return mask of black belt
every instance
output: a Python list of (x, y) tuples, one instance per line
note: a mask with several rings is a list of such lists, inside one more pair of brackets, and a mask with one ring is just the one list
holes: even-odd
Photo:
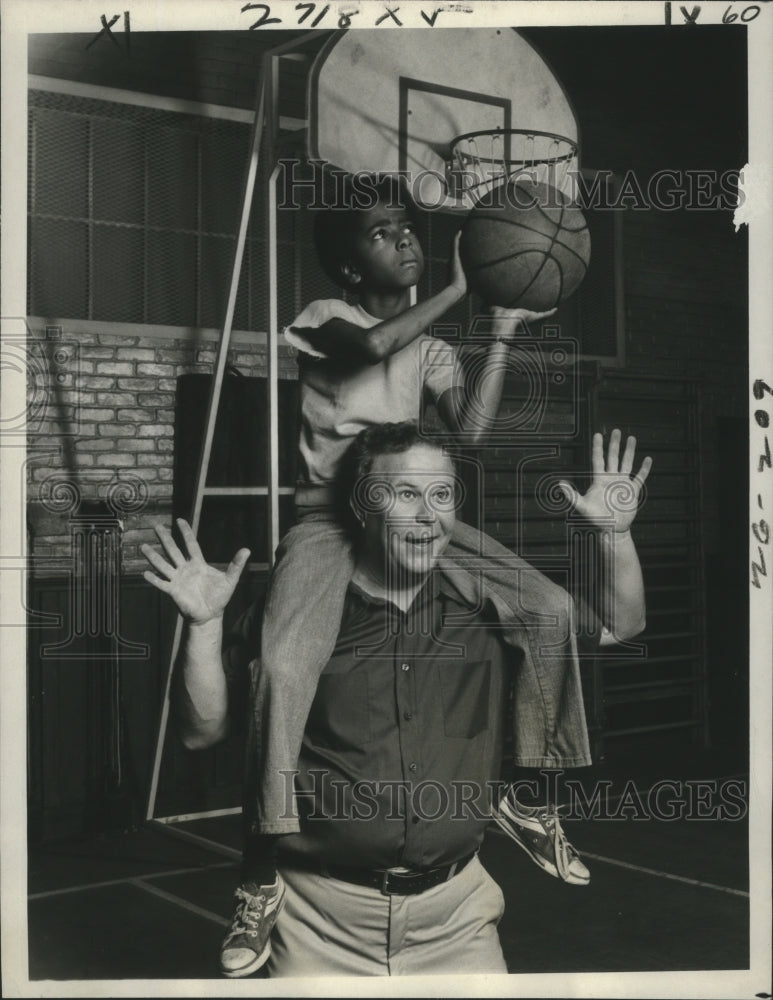
[(377, 889), (385, 895), (411, 895), (421, 893), (450, 879), (464, 868), (475, 857), (476, 851), (453, 864), (416, 871), (398, 872), (380, 869), (364, 869), (333, 865), (325, 866), (320, 869), (321, 874), (344, 881)]

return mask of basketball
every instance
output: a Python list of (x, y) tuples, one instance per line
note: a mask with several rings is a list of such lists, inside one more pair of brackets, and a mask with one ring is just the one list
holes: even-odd
[(474, 207), (463, 225), (460, 243), (460, 256), (470, 288), (491, 305), (540, 311), (550, 310), (571, 295), (583, 281), (590, 258), (590, 237), (583, 213), (571, 204), (566, 196), (552, 186), (521, 177), (488, 192)]

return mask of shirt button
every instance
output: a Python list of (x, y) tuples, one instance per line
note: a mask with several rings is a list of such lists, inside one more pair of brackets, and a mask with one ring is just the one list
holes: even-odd
[(413, 716), (412, 712), (408, 711), (404, 711), (404, 719), (409, 721), (411, 720)]
[(417, 769), (417, 764), (414, 762), (409, 765), (409, 770), (414, 773)]
[(406, 672), (410, 670), (410, 665), (406, 663), (401, 664), (401, 669)]
[(412, 823), (415, 824), (419, 823), (419, 817), (417, 816), (413, 816), (412, 819)]

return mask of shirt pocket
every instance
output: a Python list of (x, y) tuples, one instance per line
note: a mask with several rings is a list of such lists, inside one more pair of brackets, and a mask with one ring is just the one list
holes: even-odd
[(369, 700), (368, 675), (363, 671), (358, 673), (342, 674), (323, 674), (319, 679), (317, 690), (306, 725), (306, 736), (314, 745), (338, 751), (343, 751), (369, 743), (372, 739)]
[(491, 660), (468, 662), (447, 662), (438, 665), (444, 726), (446, 737), (471, 739), (489, 728), (489, 702), (491, 678)]

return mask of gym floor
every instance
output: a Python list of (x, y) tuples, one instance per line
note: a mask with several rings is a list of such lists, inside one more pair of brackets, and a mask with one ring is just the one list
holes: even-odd
[[(564, 828), (592, 872), (588, 887), (570, 886), (543, 873), (494, 826), (487, 834), (481, 853), (483, 863), (503, 889), (508, 906), (499, 929), (510, 973), (620, 972), (743, 969), (749, 966), (748, 827), (746, 820), (681, 819), (670, 821), (630, 818), (565, 820)], [(29, 850), (29, 973), (32, 980), (218, 978), (217, 955), (238, 874), (238, 862), (151, 824), (136, 830)], [(187, 823), (185, 829), (234, 849), (239, 847), (240, 824), (238, 815)], [(716, 761), (704, 753), (689, 761), (689, 779), (735, 780), (746, 787), (745, 776), (718, 770)], [(643, 799), (657, 776), (652, 772), (635, 780)], [(670, 769), (669, 779), (687, 780), (686, 763)]]

